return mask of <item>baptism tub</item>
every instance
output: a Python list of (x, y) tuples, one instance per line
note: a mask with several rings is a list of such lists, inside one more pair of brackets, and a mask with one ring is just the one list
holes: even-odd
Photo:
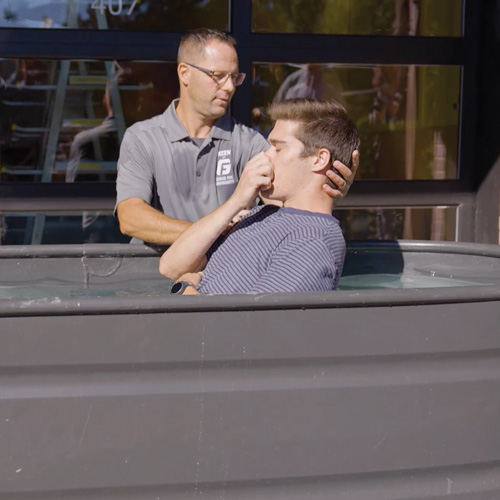
[(132, 499), (137, 500), (200, 498), (207, 499), (456, 499), (489, 500), (500, 497), (500, 248), (486, 245), (405, 241), (397, 243), (351, 243), (339, 291), (319, 293), (183, 297), (168, 295), (170, 283), (157, 274), (158, 256), (146, 247), (131, 245), (0, 247), (0, 500)]

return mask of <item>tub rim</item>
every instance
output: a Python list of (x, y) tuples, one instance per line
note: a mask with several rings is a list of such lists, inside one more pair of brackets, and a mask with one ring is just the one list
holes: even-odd
[[(120, 256), (159, 256), (158, 252), (152, 248), (142, 244), (116, 243), (100, 243), (96, 244), (33, 245), (12, 245), (0, 246), (0, 258), (19, 258), (42, 257), (48, 258), (86, 256), (91, 257)], [(384, 252), (391, 251), (402, 251), (437, 253), (466, 254), (470, 255), (500, 258), (500, 245), (464, 242), (413, 240), (352, 240), (346, 242), (348, 252), (368, 251), (372, 252), (379, 249)]]
[[(34, 299), (0, 299), (0, 317), (93, 315), (114, 314), (150, 314), (191, 312), (308, 309), (410, 306), (458, 303), (500, 301), (500, 285), (485, 285), (430, 288), (360, 290), (339, 290), (328, 292), (276, 293), (188, 296), (167, 295), (162, 297), (102, 297)], [(9, 259), (20, 258), (97, 257), (135, 256), (152, 257), (159, 256), (156, 251), (144, 245), (116, 244), (83, 244), (79, 245), (60, 245), (0, 246), (0, 258)], [(417, 240), (375, 241), (347, 241), (347, 252), (384, 252), (391, 251), (462, 254), (473, 256), (500, 258), (500, 245), (454, 242), (433, 242)]]

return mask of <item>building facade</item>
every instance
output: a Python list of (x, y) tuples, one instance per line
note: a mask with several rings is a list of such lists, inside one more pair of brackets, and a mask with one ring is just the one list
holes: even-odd
[(499, 83), (500, 1), (490, 0), (273, 0), (0, 0), (0, 203), (2, 244), (38, 244), (128, 241), (120, 234), (113, 214), (118, 147), (128, 125), (161, 113), (178, 93), (175, 59), (178, 43), (184, 31), (203, 26), (225, 30), (237, 38), (240, 69), (248, 75), (243, 85), (237, 89), (231, 108), (232, 115), (267, 135), (271, 127), (264, 110), (272, 100), (296, 97), (334, 98), (343, 103), (356, 123), (362, 138), (361, 163), (353, 188), (335, 211), (348, 239), (417, 239), (498, 243), (500, 174), (497, 115), (500, 111)]

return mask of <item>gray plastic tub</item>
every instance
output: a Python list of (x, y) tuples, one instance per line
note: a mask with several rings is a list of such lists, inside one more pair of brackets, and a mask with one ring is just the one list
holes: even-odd
[(324, 293), (180, 297), (167, 295), (169, 283), (157, 275), (158, 256), (147, 248), (130, 245), (33, 247), (0, 247), (0, 406), (0, 500), (125, 499), (370, 499), (500, 499), (500, 250), (497, 246), (419, 242), (350, 244), (340, 291)]

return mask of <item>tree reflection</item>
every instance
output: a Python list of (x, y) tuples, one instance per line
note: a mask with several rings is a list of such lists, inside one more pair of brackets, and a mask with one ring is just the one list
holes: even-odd
[[(407, 35), (411, 34), (408, 29), (408, 16), (409, 4), (408, 0), (320, 0), (313, 2), (306, 0), (253, 0), (253, 30), (261, 32), (342, 34)], [(411, 3), (417, 5), (421, 13), (421, 22), (414, 34), (421, 36), (460, 36), (461, 32), (462, 0), (411, 0)], [(398, 30), (394, 29), (397, 24)]]

